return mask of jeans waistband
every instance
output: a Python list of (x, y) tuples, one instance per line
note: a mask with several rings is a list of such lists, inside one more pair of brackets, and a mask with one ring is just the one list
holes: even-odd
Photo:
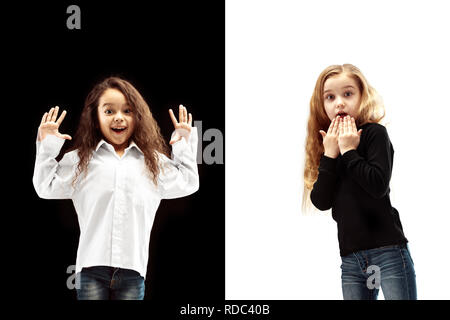
[(405, 243), (403, 244), (391, 245), (379, 247), (376, 249), (389, 248), (407, 248), (407, 244)]

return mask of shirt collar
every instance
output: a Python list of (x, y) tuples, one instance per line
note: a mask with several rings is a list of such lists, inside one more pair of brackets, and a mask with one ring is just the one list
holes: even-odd
[[(133, 147), (137, 149), (140, 153), (144, 154), (140, 148), (137, 145), (134, 141), (131, 141), (129, 145), (125, 150), (133, 148)], [(100, 147), (105, 144), (111, 146), (111, 148), (113, 148), (112, 145), (111, 145), (103, 139), (101, 139), (97, 145), (95, 149), (96, 153)]]
[(134, 141), (131, 141), (128, 148), (130, 149), (134, 147), (135, 148), (141, 153), (144, 154), (142, 151), (137, 145)]

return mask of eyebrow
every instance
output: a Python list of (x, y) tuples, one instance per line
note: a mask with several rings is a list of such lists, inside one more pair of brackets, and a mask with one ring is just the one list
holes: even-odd
[[(103, 108), (109, 106), (115, 106), (116, 104), (108, 102), (107, 102), (103, 104), (102, 107)], [(127, 103), (126, 103), (122, 106), (131, 106)]]
[[(340, 89), (351, 88), (355, 89), (355, 87), (351, 85), (349, 85), (347, 86), (343, 87)], [(333, 91), (330, 89), (328, 89), (324, 91), (324, 94), (330, 91)]]

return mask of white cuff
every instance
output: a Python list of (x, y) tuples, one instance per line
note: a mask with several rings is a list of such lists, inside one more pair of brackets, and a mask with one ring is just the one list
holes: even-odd
[(40, 155), (45, 154), (53, 158), (56, 158), (60, 152), (63, 145), (65, 141), (65, 139), (57, 137), (53, 135), (47, 135), (44, 139), (40, 141), (36, 141), (37, 151), (37, 155)]

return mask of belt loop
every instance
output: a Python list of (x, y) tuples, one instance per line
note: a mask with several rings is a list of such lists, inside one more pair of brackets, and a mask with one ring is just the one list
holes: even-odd
[(110, 288), (112, 288), (116, 281), (114, 280), (114, 276), (119, 269), (120, 268), (116, 268), (113, 273), (112, 277), (111, 278), (110, 284)]

